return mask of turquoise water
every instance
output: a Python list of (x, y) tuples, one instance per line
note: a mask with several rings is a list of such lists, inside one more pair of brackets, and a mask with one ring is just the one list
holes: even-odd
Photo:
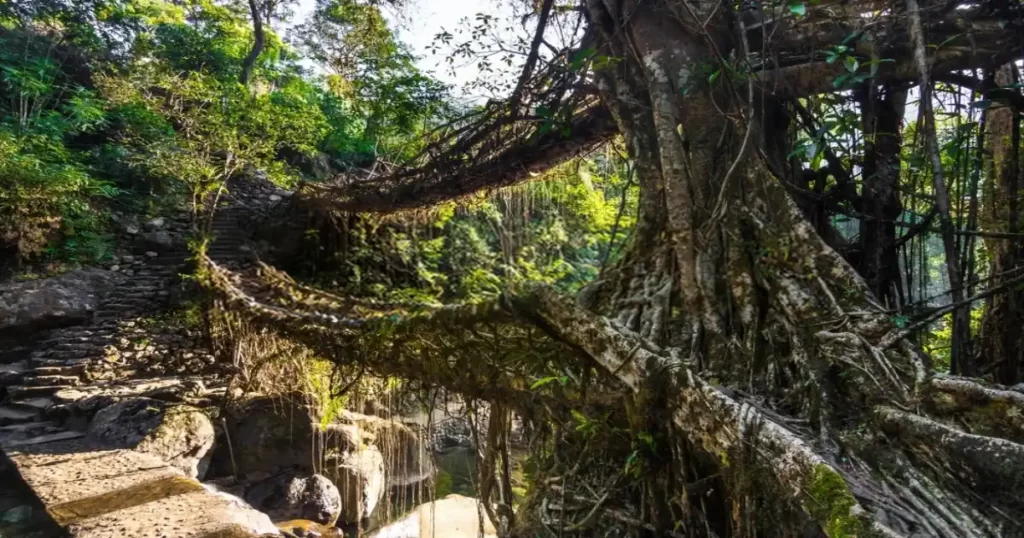
[(20, 477), (1, 454), (0, 456), (0, 538), (53, 538), (64, 536), (62, 531), (47, 514), (43, 506), (28, 489)]

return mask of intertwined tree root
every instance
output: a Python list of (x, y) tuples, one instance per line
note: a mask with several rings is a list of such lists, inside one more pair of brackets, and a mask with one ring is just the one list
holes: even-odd
[[(710, 383), (681, 349), (659, 346), (543, 286), (510, 293), (485, 303), (447, 306), (385, 304), (336, 296), (300, 285), (266, 267), (262, 277), (235, 275), (205, 258), (205, 282), (218, 293), (227, 309), (335, 360), (366, 363), (375, 373), (419, 380), (479, 399), (506, 404), (518, 410), (540, 405), (567, 412), (574, 404), (529, 387), (555, 365), (571, 372), (589, 364), (599, 366), (616, 389), (641, 393), (650, 389), (650, 380), (659, 379), (676, 430), (684, 434), (688, 442), (729, 466), (735, 455), (754, 448), (757, 465), (769, 471), (778, 487), (773, 490), (829, 536), (1011, 536), (1020, 532), (1021, 499), (1013, 493), (1024, 477), (1024, 447), (1020, 443), (1024, 395), (966, 379), (926, 375), (925, 384), (887, 401), (858, 402), (871, 406), (862, 417), (845, 428), (831, 424), (807, 428), (807, 417), (788, 417), (773, 409), (771, 401)], [(847, 354), (837, 363), (863, 372), (860, 382), (887, 385), (884, 352), (851, 333), (834, 332), (821, 335)], [(606, 505), (607, 517), (622, 521), (630, 518)], [(970, 432), (957, 425), (958, 420), (969, 420)], [(949, 482), (950, 473), (961, 481)]]

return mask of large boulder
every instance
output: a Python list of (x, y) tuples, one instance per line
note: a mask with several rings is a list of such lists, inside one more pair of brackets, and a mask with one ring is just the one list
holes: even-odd
[(333, 525), (341, 514), (342, 502), (338, 488), (327, 478), (318, 474), (307, 475), (297, 472), (286, 472), (255, 485), (246, 494), (246, 500), (254, 507), (267, 514), (275, 521), (284, 521), (302, 519), (326, 525)]
[(324, 472), (337, 486), (341, 494), (342, 505), (341, 522), (352, 524), (371, 516), (384, 495), (387, 483), (385, 477), (385, 460), (380, 451), (374, 447), (364, 447), (343, 454), (332, 464), (325, 465)]
[(349, 444), (354, 447), (373, 446), (380, 450), (385, 460), (385, 470), (389, 486), (405, 486), (415, 484), (427, 479), (435, 473), (427, 436), (421, 433), (419, 429), (394, 420), (385, 419), (376, 416), (344, 411), (335, 421), (335, 427), (349, 431)]
[(142, 245), (145, 249), (150, 250), (164, 251), (172, 249), (175, 245), (175, 239), (168, 231), (162, 230), (156, 230), (141, 234)]
[(85, 322), (89, 320), (92, 314), (107, 295), (124, 281), (124, 277), (118, 273), (94, 268), (87, 268), (66, 273), (57, 277), (0, 285), (0, 334), (22, 334), (26, 331), (30, 331)]
[(224, 442), (214, 455), (214, 464), (218, 475), (234, 474), (244, 476), (254, 473), (264, 473), (275, 474), (286, 469), (300, 469), (312, 471), (315, 467), (314, 454), (314, 440), (315, 425), (307, 408), (296, 399), (266, 396), (256, 396), (236, 403), (224, 413), (230, 447)]
[(256, 483), (289, 470), (308, 475), (319, 471), (338, 487), (342, 501), (341, 522), (354, 523), (371, 515), (389, 487), (409, 486), (432, 476), (434, 469), (429, 452), (417, 430), (397, 422), (368, 415), (345, 412), (324, 427), (300, 398), (254, 396), (235, 404), (225, 412), (229, 444), (221, 443), (214, 458), (214, 469), (217, 476), (233, 475)]
[(125, 448), (155, 455), (193, 478), (202, 479), (209, 464), (208, 455), (215, 441), (215, 431), (210, 419), (200, 410), (190, 406), (173, 404), (150, 398), (137, 397), (127, 399), (109, 406), (97, 412), (87, 430), (88, 437), (112, 448)]

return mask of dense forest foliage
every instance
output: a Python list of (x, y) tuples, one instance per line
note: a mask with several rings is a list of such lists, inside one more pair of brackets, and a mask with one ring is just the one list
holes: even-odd
[[(111, 217), (123, 213), (157, 216), (183, 210), (201, 211), (208, 194), (224, 186), (228, 179), (257, 171), (278, 185), (294, 187), (299, 180), (317, 181), (379, 161), (399, 161), (421, 150), (426, 129), (454, 117), (457, 107), (445, 85), (416, 68), (412, 53), (396, 39), (378, 6), (343, 0), (318, 3), (306, 21), (293, 20), (286, 5), (261, 5), (261, 48), (243, 84), (239, 79), (254, 45), (252, 14), (244, 4), (158, 1), (34, 2), (5, 5), (0, 45), (3, 92), (0, 131), (4, 188), (1, 224), (6, 269), (106, 262), (114, 251)], [(426, 234), (412, 249), (397, 236), (396, 254), (417, 266), (419, 293), (465, 298), (496, 293), (504, 276), (539, 277), (574, 289), (594, 276), (613, 253), (612, 233), (621, 243), (630, 226), (632, 204), (625, 204), (627, 175), (623, 159), (611, 149), (605, 156), (553, 172), (551, 181), (445, 209), (426, 218), (416, 218), (403, 235)], [(348, 265), (358, 270), (359, 252)], [(274, 26), (291, 36), (287, 44)], [(314, 257), (307, 266), (324, 265)]]
[[(445, 389), (492, 406), (479, 446), (481, 503), (502, 536), (534, 532), (585, 534), (598, 527), (636, 536), (1020, 536), (1024, 428), (1020, 390), (1024, 367), (1024, 242), (1021, 118), (1024, 11), (1019, 2), (716, 2), (606, 0), (517, 2), (529, 34), (502, 41), (496, 19), (477, 16), (463, 39), (443, 32), (436, 45), (452, 60), (477, 61), (491, 78), (477, 85), (501, 95), (485, 103), (459, 104), (445, 86), (416, 67), (415, 55), (397, 40), (382, 9), (401, 9), (402, 2), (319, 0), (308, 20), (292, 20), (288, 3), (142, 0), (71, 2), (40, 0), (1, 6), (0, 235), (11, 270), (48, 262), (100, 263), (111, 249), (110, 222), (119, 211), (150, 215), (189, 210), (198, 224), (231, 179), (257, 173), (282, 186), (310, 186), (305, 201), (335, 215), (333, 231), (311, 227), (303, 256), (287, 262), (304, 284), (264, 271), (259, 287), (197, 252), (203, 279), (241, 319), (336, 364), (347, 377), (398, 377), (427, 392)], [(531, 425), (529, 492), (511, 495), (508, 439), (513, 413)], [(344, 249), (323, 248), (339, 229)]]

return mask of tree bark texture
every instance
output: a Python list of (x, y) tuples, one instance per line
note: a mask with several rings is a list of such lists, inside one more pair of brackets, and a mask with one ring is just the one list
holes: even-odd
[[(712, 376), (771, 400), (788, 401), (784, 409), (810, 418), (815, 434), (810, 440), (784, 428), (761, 430), (779, 450), (767, 459), (777, 478), (794, 492), (793, 504), (807, 507), (809, 501), (800, 497), (822, 465), (844, 477), (859, 502), (848, 511), (864, 533), (907, 535), (919, 532), (950, 536), (999, 534), (1001, 525), (959, 493), (948, 475), (910, 470), (916, 484), (931, 484), (922, 491), (854, 471), (871, 457), (839, 446), (848, 428), (877, 422), (875, 408), (887, 401), (904, 408), (926, 391), (927, 359), (904, 342), (883, 349), (875, 344), (892, 328), (875, 296), (855, 270), (821, 240), (780, 184), (764, 167), (760, 120), (749, 113), (744, 78), (723, 73), (716, 84), (705, 75), (744, 47), (724, 15), (711, 4), (593, 0), (586, 5), (602, 54), (622, 60), (598, 74), (602, 100), (611, 111), (637, 164), (641, 203), (636, 246), (620, 267), (612, 292), (601, 295), (594, 305), (618, 326), (645, 341), (685, 350), (689, 367), (670, 377), (668, 393), (681, 395), (675, 425), (695, 444), (713, 452), (730, 450), (722, 435), (709, 430), (699, 410), (713, 408), (721, 421), (735, 408), (733, 427), (745, 432), (743, 406), (698, 379)], [(888, 114), (868, 110), (886, 123), (873, 129), (883, 162), (871, 162), (873, 175), (866, 183), (880, 226), (899, 215), (895, 189), (898, 167), (898, 97), (890, 95)], [(605, 364), (624, 384), (639, 388), (644, 377), (679, 367), (670, 356), (635, 357), (629, 364)], [(592, 333), (560, 335), (597, 357), (611, 348)], [(935, 502), (918, 495), (944, 497), (959, 515), (939, 515), (923, 508)], [(818, 513), (808, 508), (805, 513), (829, 534), (843, 534)], [(840, 451), (857, 464), (848, 466), (830, 458)], [(915, 469), (912, 456), (899, 452), (907, 469)], [(582, 327), (582, 322), (547, 323), (553, 327)], [(893, 245), (876, 247), (889, 253), (896, 267)], [(886, 510), (889, 502), (915, 509)], [(875, 239), (886, 235), (886, 229), (875, 229)], [(748, 143), (748, 129), (755, 133), (753, 145)]]
[[(987, 130), (986, 137), (990, 150), (985, 168), (987, 180), (983, 187), (983, 204), (981, 224), (984, 231), (1017, 234), (1024, 232), (1020, 212), (1024, 196), (1024, 180), (1020, 163), (1020, 109), (1012, 104), (997, 104), (986, 110), (985, 125)], [(1024, 359), (1024, 290), (1018, 287), (990, 299), (986, 305), (982, 328), (982, 364), (994, 369), (998, 382), (1011, 385), (1022, 382), (1021, 365)], [(991, 286), (996, 286), (1019, 273), (1024, 262), (1024, 239), (1011, 237), (986, 239), (985, 246), (989, 253)], [(1016, 82), (1015, 68), (1011, 63), (996, 70), (994, 83), (998, 87), (1010, 87)]]
[(896, 225), (903, 211), (899, 192), (901, 168), (900, 155), (902, 144), (901, 127), (907, 94), (888, 85), (880, 87), (870, 83), (861, 94), (860, 102), (865, 143), (864, 148), (863, 182), (860, 205), (861, 220), (860, 227), (859, 271), (876, 297), (889, 308), (899, 307), (904, 301), (897, 246)]
[(239, 77), (239, 81), (243, 86), (248, 84), (253, 69), (265, 45), (265, 37), (263, 27), (262, 17), (259, 9), (258, 0), (248, 0), (253, 26), (254, 44), (243, 61)]

